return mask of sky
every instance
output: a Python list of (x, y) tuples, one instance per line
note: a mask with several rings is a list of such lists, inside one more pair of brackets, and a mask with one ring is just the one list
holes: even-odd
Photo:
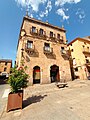
[(16, 58), (17, 49), (17, 45), (19, 36), (20, 29), (22, 22), (23, 18), (26, 14), (26, 11), (28, 11), (28, 15), (36, 19), (41, 20), (44, 22), (49, 22), (49, 23), (59, 27), (63, 27), (61, 26), (63, 25), (67, 32), (66, 33), (66, 37), (68, 41), (69, 42), (73, 40), (78, 37), (81, 37), (90, 36), (90, 0), (0, 0), (0, 59), (12, 59), (14, 66), (14, 62)]

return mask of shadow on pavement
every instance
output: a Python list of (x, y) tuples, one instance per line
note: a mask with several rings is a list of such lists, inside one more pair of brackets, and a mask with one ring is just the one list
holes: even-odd
[(41, 96), (43, 95), (41, 95), (37, 96), (36, 94), (35, 96), (29, 97), (25, 100), (23, 102), (23, 108), (24, 108), (30, 105), (31, 104), (39, 102), (44, 99), (44, 97), (48, 96), (46, 95)]

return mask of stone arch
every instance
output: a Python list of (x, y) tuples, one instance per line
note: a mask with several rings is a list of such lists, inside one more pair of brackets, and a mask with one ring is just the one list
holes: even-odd
[(54, 64), (54, 66), (53, 64), (50, 68), (50, 72), (51, 84), (52, 82), (56, 82), (60, 81), (60, 80), (59, 67), (60, 66), (58, 66)]
[(40, 82), (41, 76), (40, 67), (39, 66), (35, 66), (34, 68), (33, 66), (33, 84), (39, 84)]

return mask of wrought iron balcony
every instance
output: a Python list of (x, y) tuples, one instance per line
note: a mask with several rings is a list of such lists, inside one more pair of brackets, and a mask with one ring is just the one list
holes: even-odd
[(43, 49), (44, 53), (45, 54), (53, 54), (53, 48), (47, 47), (45, 45)]
[(37, 36), (38, 36), (38, 29), (34, 29), (36, 30), (34, 32), (32, 28), (31, 27), (30, 32), (31, 34)]
[(43, 34), (39, 32), (39, 37), (44, 38), (42, 39), (46, 39), (47, 38), (46, 33), (44, 30)]
[(57, 40), (56, 39), (56, 37), (54, 36), (50, 36), (50, 39), (53, 41)]
[(43, 33), (39, 33), (41, 32), (37, 29), (36, 28), (34, 32), (32, 29), (32, 27), (30, 30), (30, 34), (37, 37), (45, 39), (47, 38), (46, 33), (44, 30)]
[(35, 50), (35, 46), (33, 44), (30, 48), (26, 43), (25, 46), (25, 51), (28, 52), (34, 52)]

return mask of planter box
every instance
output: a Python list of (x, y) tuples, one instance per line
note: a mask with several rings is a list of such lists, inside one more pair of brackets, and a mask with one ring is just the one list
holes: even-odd
[(21, 108), (22, 109), (23, 95), (23, 90), (19, 90), (21, 91), (18, 91), (18, 93), (9, 93), (8, 98), (7, 108), (7, 112), (11, 110), (13, 110)]

